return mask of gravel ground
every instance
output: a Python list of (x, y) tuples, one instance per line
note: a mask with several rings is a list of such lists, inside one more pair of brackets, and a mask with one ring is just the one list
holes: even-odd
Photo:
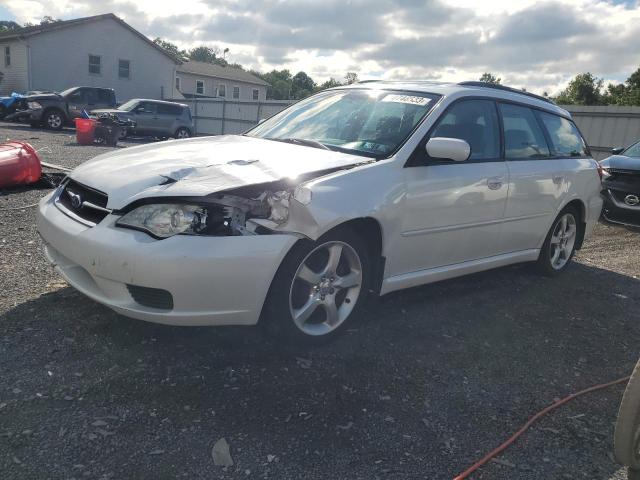
[[(51, 271), (41, 253), (33, 208), (6, 210), (35, 203), (47, 190), (29, 188), (0, 192), (0, 473), (10, 479), (73, 478), (119, 479), (150, 478), (404, 479), (409, 478), (450, 479), (516, 430), (530, 415), (558, 398), (580, 389), (629, 374), (638, 357), (640, 330), (640, 235), (601, 224), (565, 274), (554, 280), (535, 275), (528, 266), (515, 266), (391, 294), (372, 304), (365, 323), (329, 346), (303, 353), (285, 351), (264, 340), (254, 328), (178, 328), (150, 324), (122, 317), (73, 291)], [(577, 399), (541, 421), (498, 459), (471, 477), (477, 479), (624, 479), (623, 471), (611, 458), (613, 427), (623, 385)], [(0, 138), (25, 139), (40, 149), (44, 161), (73, 166), (109, 149), (74, 145), (73, 132), (51, 133), (0, 123)], [(214, 466), (211, 447), (223, 436), (230, 446), (234, 466)]]

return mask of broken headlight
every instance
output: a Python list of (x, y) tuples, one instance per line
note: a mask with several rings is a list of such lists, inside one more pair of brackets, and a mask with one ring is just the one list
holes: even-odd
[(206, 208), (197, 205), (181, 204), (151, 204), (141, 206), (127, 213), (116, 222), (117, 226), (145, 231), (158, 238), (167, 238), (179, 234), (199, 234), (204, 232), (207, 228), (208, 213)]

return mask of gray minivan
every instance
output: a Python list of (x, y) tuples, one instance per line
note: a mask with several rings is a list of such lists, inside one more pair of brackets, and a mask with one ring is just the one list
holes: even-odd
[(115, 109), (99, 109), (91, 111), (91, 115), (98, 115), (102, 113), (112, 113), (117, 115), (120, 120), (132, 120), (137, 125), (132, 128), (128, 128), (121, 133), (121, 139), (129, 134), (145, 136), (188, 138), (193, 135), (193, 120), (188, 105), (171, 102), (147, 99), (131, 99)]

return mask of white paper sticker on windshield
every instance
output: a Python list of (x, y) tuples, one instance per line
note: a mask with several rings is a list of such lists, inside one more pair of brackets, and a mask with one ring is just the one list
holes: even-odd
[(408, 95), (396, 94), (388, 94), (380, 101), (385, 102), (392, 102), (408, 104), (420, 106), (425, 106), (429, 101), (429, 99), (425, 97)]

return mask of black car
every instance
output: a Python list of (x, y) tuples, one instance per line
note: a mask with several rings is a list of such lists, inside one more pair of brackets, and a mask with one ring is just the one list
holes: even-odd
[(81, 116), (83, 110), (88, 112), (98, 108), (112, 108), (116, 106), (116, 97), (113, 89), (90, 87), (73, 87), (62, 92), (29, 96), (25, 98), (30, 116), (29, 121), (32, 127), (38, 127), (42, 125), (50, 129), (59, 130), (66, 124), (71, 124), (74, 119)]
[(603, 175), (603, 192), (604, 204), (602, 214), (604, 221), (636, 228), (640, 228), (640, 141), (626, 148), (617, 148), (612, 151), (613, 155), (600, 162)]

